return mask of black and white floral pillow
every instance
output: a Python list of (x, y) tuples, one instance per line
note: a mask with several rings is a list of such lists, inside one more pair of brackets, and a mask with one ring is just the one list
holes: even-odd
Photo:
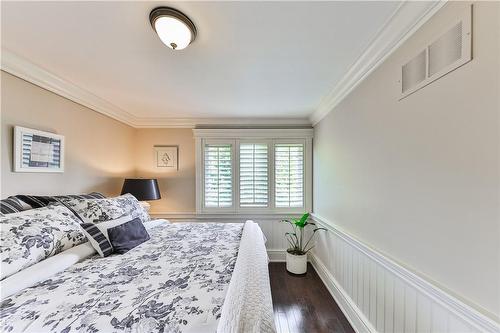
[(83, 223), (94, 223), (94, 224), (117, 219), (124, 217), (128, 217), (132, 219), (139, 217), (143, 223), (150, 220), (149, 215), (134, 196), (130, 194), (126, 194), (114, 198), (96, 199), (73, 198), (65, 199), (60, 199), (60, 202), (67, 206), (69, 208), (81, 219)]
[(130, 194), (126, 194), (115, 198), (95, 199), (74, 198), (60, 199), (61, 202), (74, 212), (77, 217), (81, 219), (81, 225), (85, 232), (89, 240), (100, 256), (105, 257), (114, 252), (107, 233), (107, 229), (137, 219), (143, 223), (150, 220), (148, 213), (135, 197)]
[(1, 266), (0, 279), (3, 279), (17, 272), (65, 250), (85, 242), (86, 238), (82, 230), (77, 217), (65, 206), (58, 204), (51, 204), (51, 205), (41, 208), (0, 216), (0, 246)]

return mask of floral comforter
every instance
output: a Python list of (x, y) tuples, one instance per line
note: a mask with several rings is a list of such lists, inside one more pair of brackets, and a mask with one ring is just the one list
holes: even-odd
[(162, 225), (149, 230), (151, 239), (125, 254), (102, 258), (95, 256), (75, 265), (45, 281), (3, 300), (0, 307), (1, 332), (215, 332), (238, 253), (243, 224), (231, 223), (179, 223)]

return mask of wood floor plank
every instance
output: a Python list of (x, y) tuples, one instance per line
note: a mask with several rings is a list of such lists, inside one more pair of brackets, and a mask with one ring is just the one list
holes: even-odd
[(270, 279), (277, 333), (321, 333), (325, 332), (353, 333), (354, 331), (338, 306), (311, 265), (308, 265), (308, 273), (301, 276), (294, 275), (287, 272), (285, 263), (278, 263), (274, 262), (269, 264)]

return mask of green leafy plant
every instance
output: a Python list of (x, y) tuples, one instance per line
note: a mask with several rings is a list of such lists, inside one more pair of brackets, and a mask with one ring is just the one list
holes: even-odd
[[(310, 213), (304, 213), (301, 218), (297, 219), (297, 218), (286, 219), (281, 221), (282, 222), (290, 224), (293, 230), (292, 232), (286, 232), (285, 236), (290, 246), (287, 250), (288, 253), (295, 255), (303, 255), (308, 253), (315, 245), (309, 245), (314, 236), (317, 231), (322, 230), (326, 230), (325, 228), (317, 227), (315, 223), (309, 221)], [(308, 226), (313, 227), (312, 232), (306, 242), (305, 238), (305, 228)]]

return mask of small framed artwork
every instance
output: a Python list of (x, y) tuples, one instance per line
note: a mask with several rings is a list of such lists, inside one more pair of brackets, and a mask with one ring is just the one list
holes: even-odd
[(14, 172), (64, 172), (64, 136), (51, 133), (23, 127), (15, 126), (14, 131)]
[(167, 169), (174, 170), (178, 170), (178, 146), (158, 146), (160, 145), (154, 146), (156, 164), (157, 168)]

